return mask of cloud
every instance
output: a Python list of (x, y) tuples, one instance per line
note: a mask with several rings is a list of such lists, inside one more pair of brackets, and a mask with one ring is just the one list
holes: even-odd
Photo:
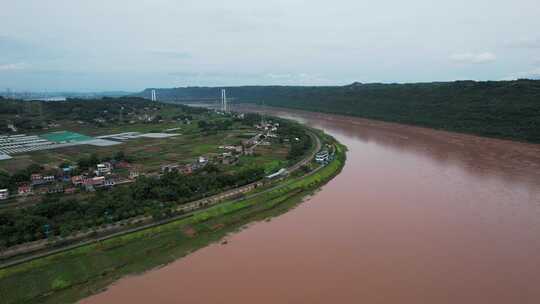
[(295, 75), (286, 73), (287, 74), (282, 74), (268, 73), (270, 74), (266, 74), (265, 77), (273, 79), (290, 79), (295, 77)]
[(7, 71), (22, 70), (27, 68), (27, 65), (28, 64), (20, 62), (22, 63), (16, 63), (0, 64), (0, 71)]
[(320, 73), (311, 73), (301, 72), (299, 73), (269, 73), (261, 75), (262, 79), (271, 81), (270, 83), (284, 84), (297, 85), (310, 85), (315, 83), (322, 85), (335, 84), (335, 81), (326, 77), (326, 76)]
[(41, 62), (55, 59), (65, 57), (67, 51), (56, 49), (53, 44), (43, 44), (25, 40), (0, 35), (0, 59), (4, 61), (13, 62), (32, 62), (37, 61)]
[(538, 38), (523, 38), (516, 41), (511, 42), (507, 43), (507, 46), (514, 48), (536, 49), (540, 49), (540, 37), (536, 37)]
[(192, 54), (188, 52), (175, 50), (163, 49), (155, 49), (153, 50), (148, 51), (148, 52), (153, 55), (158, 56), (169, 58), (178, 59), (187, 59), (192, 57)]
[(530, 79), (540, 79), (540, 67), (538, 67), (531, 70), (523, 72), (519, 72), (512, 75), (506, 77), (501, 80), (508, 80), (525, 79), (523, 78)]
[(451, 55), (450, 58), (453, 62), (469, 64), (479, 64), (493, 62), (497, 59), (496, 55), (490, 52), (483, 52), (481, 53), (460, 53)]

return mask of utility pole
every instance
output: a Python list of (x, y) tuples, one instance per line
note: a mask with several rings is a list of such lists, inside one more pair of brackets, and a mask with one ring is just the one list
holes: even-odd
[(120, 111), (120, 123), (123, 123), (123, 114), (124, 106), (121, 106)]

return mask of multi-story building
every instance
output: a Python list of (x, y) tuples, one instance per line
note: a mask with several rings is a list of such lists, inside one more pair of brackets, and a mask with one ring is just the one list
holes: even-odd
[(329, 158), (329, 154), (328, 151), (324, 150), (319, 152), (318, 152), (315, 157), (316, 162), (321, 163), (323, 163), (328, 162)]

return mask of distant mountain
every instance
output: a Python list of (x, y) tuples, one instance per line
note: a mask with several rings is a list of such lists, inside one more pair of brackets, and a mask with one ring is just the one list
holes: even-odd
[[(252, 103), (322, 112), (350, 115), (379, 120), (409, 124), (492, 137), (505, 138), (540, 143), (540, 80), (523, 79), (514, 81), (488, 81), (484, 82), (466, 81), (400, 84), (391, 84), (373, 83), (369, 84), (355, 83), (344, 86), (249, 86), (227, 87), (227, 96), (237, 102)], [(156, 89), (159, 101), (201, 102), (219, 99), (221, 88), (203, 87), (182, 87), (184, 88)], [(135, 95), (149, 98), (151, 89), (147, 89)]]

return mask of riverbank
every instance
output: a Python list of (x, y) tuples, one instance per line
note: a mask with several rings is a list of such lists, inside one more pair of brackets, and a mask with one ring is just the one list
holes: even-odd
[(455, 303), (539, 303), (540, 291), (536, 286), (540, 275), (536, 265), (540, 259), (540, 222), (538, 202), (540, 198), (540, 146), (485, 138), (335, 115), (286, 110), (267, 109), (264, 114), (296, 120), (333, 136), (348, 147), (346, 165), (342, 172), (296, 208), (268, 222), (258, 223), (227, 237), (228, 245), (214, 244), (158, 269), (120, 280), (98, 295), (86, 299), (80, 304), (123, 303), (137, 304), (154, 303), (224, 303), (247, 304), (301, 303), (322, 304), (337, 302), (345, 304), (362, 303), (434, 303), (450, 304)]
[(336, 158), (326, 166), (299, 178), (291, 178), (283, 182), (278, 188), (263, 192), (252, 198), (228, 202), (208, 209), (196, 212), (190, 217), (170, 223), (95, 243), (12, 267), (0, 270), (0, 289), (5, 303), (69, 303), (97, 292), (125, 275), (140, 273), (158, 266), (169, 263), (198, 249), (221, 239), (229, 233), (237, 230), (250, 222), (278, 215), (297, 205), (303, 197), (318, 188), (340, 172), (345, 162), (345, 147), (334, 141), (336, 148)]
[[(366, 84), (356, 82), (346, 86), (249, 86), (227, 87), (227, 92), (235, 98), (235, 103), (248, 103), (323, 113), (338, 114), (449, 131), (533, 143), (540, 143), (540, 104), (538, 100), (540, 96), (540, 80), (521, 79), (513, 81), (467, 81), (391, 84), (376, 83)], [(217, 88), (205, 87), (160, 89), (157, 93), (165, 99), (176, 100), (179, 96), (184, 98), (188, 96), (201, 100), (213, 96)], [(139, 96), (147, 96), (148, 92), (142, 92)]]

